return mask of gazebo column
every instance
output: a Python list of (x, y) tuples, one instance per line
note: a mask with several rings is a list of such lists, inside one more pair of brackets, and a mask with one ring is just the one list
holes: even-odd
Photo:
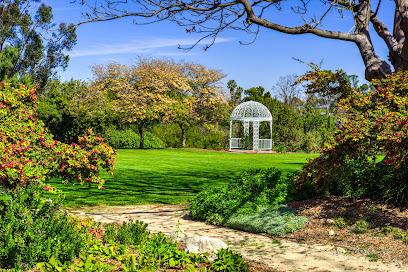
[(229, 141), (229, 149), (231, 152), (232, 148), (232, 128), (233, 122), (234, 121), (230, 120), (230, 126)]
[(259, 150), (259, 121), (253, 121), (253, 150), (255, 151)]
[(249, 121), (245, 121), (243, 122), (244, 128), (244, 136), (248, 136), (249, 134)]
[(270, 147), (272, 151), (273, 147), (273, 135), (272, 137), (273, 133), (273, 124), (272, 119), (270, 122), (269, 120), (270, 128), (270, 133), (271, 147)]

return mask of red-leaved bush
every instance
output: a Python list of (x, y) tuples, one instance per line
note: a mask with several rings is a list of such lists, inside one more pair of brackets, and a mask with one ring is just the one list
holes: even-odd
[(334, 95), (338, 97), (336, 108), (338, 121), (338, 130), (335, 136), (335, 143), (324, 150), (319, 157), (309, 162), (297, 178), (296, 185), (299, 192), (303, 191), (308, 187), (313, 186), (315, 191), (322, 193), (332, 190), (342, 193), (348, 191), (347, 195), (352, 195), (359, 191), (361, 196), (369, 196), (404, 205), (408, 205), (408, 72), (398, 72), (384, 79), (371, 81), (371, 89), (365, 92), (352, 87), (346, 75), (340, 71), (335, 72), (316, 70), (306, 74), (302, 79), (308, 83), (307, 88), (310, 93), (318, 93), (322, 95)]
[(29, 88), (24, 85), (18, 85), (6, 82), (0, 82), (0, 186), (5, 188), (12, 189), (33, 184), (41, 184), (52, 178), (63, 178), (64, 182), (94, 183), (102, 187), (103, 181), (99, 174), (101, 170), (106, 170), (113, 174), (115, 152), (109, 145), (105, 144), (103, 139), (95, 134), (90, 130), (75, 143), (68, 145), (55, 140), (41, 121), (37, 119), (36, 108), (37, 95), (34, 88)]

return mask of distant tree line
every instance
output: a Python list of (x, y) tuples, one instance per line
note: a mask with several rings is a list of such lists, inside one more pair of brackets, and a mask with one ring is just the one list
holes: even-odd
[[(38, 108), (39, 116), (58, 140), (69, 142), (73, 141), (90, 127), (105, 135), (112, 145), (118, 148), (190, 147), (216, 149), (228, 148), (228, 138), (229, 116), (234, 107), (245, 101), (253, 100), (264, 104), (273, 114), (273, 138), (275, 146), (279, 151), (299, 151), (316, 152), (331, 140), (331, 136), (336, 129), (333, 108), (336, 99), (319, 97), (315, 94), (306, 95), (295, 74), (279, 78), (271, 93), (261, 86), (244, 89), (233, 80), (228, 81), (226, 91), (223, 83), (224, 75), (219, 71), (207, 68), (199, 64), (181, 63), (163, 59), (140, 59), (136, 64), (128, 66), (115, 63), (93, 66), (93, 80), (89, 82), (73, 80), (66, 82), (55, 80), (50, 81), (39, 98)], [(269, 134), (268, 129), (261, 127), (261, 134)]]

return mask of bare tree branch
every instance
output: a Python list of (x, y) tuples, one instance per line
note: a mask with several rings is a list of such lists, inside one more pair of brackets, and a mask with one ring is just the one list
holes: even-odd
[[(149, 24), (167, 20), (185, 28), (187, 33), (202, 34), (194, 45), (182, 49), (190, 49), (201, 43), (208, 43), (204, 46), (205, 50), (212, 46), (220, 35), (227, 30), (243, 31), (254, 37), (248, 42), (241, 42), (241, 44), (252, 44), (259, 35), (260, 29), (264, 28), (292, 35), (312, 34), (319, 37), (355, 43), (359, 51), (366, 67), (366, 79), (383, 77), (392, 72), (391, 66), (376, 54), (371, 38), (372, 28), (388, 47), (390, 60), (395, 69), (408, 69), (408, 39), (404, 39), (408, 33), (408, 0), (395, 0), (395, 14), (393, 32), (379, 19), (378, 15), (384, 5), (381, 0), (322, 0), (318, 1), (302, 0), (287, 1), (279, 0), (157, 0), (93, 0), (89, 3), (85, 0), (72, 0), (88, 6), (89, 13), (84, 14), (85, 20), (77, 25), (93, 22), (107, 21), (124, 18), (134, 18), (134, 24)], [(345, 32), (335, 26), (325, 27), (324, 21), (331, 16), (339, 16), (345, 20), (351, 17), (354, 31)], [(276, 12), (292, 12), (291, 16), (297, 16), (298, 24), (294, 25), (279, 22)]]

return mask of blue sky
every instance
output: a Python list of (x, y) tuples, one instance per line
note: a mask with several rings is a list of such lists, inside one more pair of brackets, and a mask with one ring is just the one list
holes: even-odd
[[(144, 26), (136, 26), (129, 20), (118, 20), (108, 22), (94, 23), (81, 26), (78, 30), (78, 42), (71, 54), (71, 59), (68, 69), (60, 74), (62, 79), (88, 79), (92, 78), (91, 67), (96, 64), (105, 64), (111, 62), (118, 62), (126, 64), (132, 64), (140, 57), (165, 57), (177, 60), (200, 63), (212, 68), (221, 70), (226, 76), (225, 82), (231, 79), (235, 79), (239, 85), (245, 88), (262, 85), (269, 91), (279, 77), (289, 74), (301, 74), (307, 70), (307, 66), (292, 59), (297, 58), (307, 61), (318, 62), (323, 61), (323, 67), (327, 69), (334, 69), (341, 68), (351, 74), (357, 74), (363, 81), (364, 67), (357, 48), (353, 44), (345, 42), (319, 38), (312, 35), (293, 36), (279, 33), (265, 29), (261, 30), (256, 43), (249, 45), (240, 45), (239, 41), (247, 41), (252, 39), (244, 33), (230, 31), (222, 34), (216, 44), (205, 52), (200, 45), (190, 51), (186, 52), (177, 48), (179, 44), (188, 46), (197, 40), (197, 36), (186, 33), (184, 29), (167, 22)], [(53, 7), (55, 22), (77, 22), (82, 19), (81, 14), (85, 9), (66, 0), (49, 0), (45, 2)], [(345, 31), (351, 30), (352, 21), (335, 16), (326, 22), (326, 27), (339, 29)], [(390, 25), (393, 18), (393, 6), (392, 1), (386, 0), (379, 16)], [(277, 12), (274, 16), (279, 22), (291, 25), (301, 23), (300, 19), (294, 19), (283, 12)], [(374, 40), (377, 52), (383, 57), (387, 57), (387, 50), (385, 46), (376, 36)]]

